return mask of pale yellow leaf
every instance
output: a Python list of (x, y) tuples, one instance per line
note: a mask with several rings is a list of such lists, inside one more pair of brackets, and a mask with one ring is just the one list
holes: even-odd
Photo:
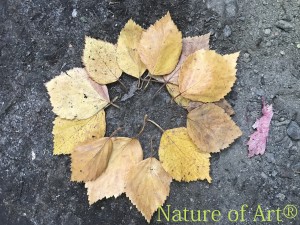
[(210, 154), (208, 153), (201, 152), (198, 147), (194, 144), (188, 135), (187, 128), (183, 127), (167, 130), (164, 132), (161, 138), (159, 149), (159, 157), (163, 167), (175, 180), (180, 181), (188, 181), (203, 180), (205, 179), (209, 182), (211, 182), (211, 178), (209, 174), (210, 168)]
[(204, 152), (218, 152), (223, 149), (228, 147), (234, 140), (242, 135), (242, 133), (238, 126), (232, 120), (228, 114), (221, 108), (212, 103), (208, 103), (201, 106), (189, 112), (187, 119), (187, 127), (188, 133), (191, 138), (196, 145)]
[(209, 43), (210, 33), (200, 36), (189, 37), (183, 38), (182, 43), (182, 52), (180, 56), (180, 58), (176, 67), (170, 74), (163, 76), (163, 78), (166, 82), (178, 85), (178, 78), (180, 69), (183, 63), (188, 56), (198, 50), (203, 49), (208, 50), (209, 48)]
[(122, 71), (119, 67), (117, 61), (116, 46), (110, 43), (100, 40), (99, 40), (86, 36), (85, 41), (85, 48), (84, 48), (82, 60), (90, 77), (95, 81), (100, 84), (107, 84), (112, 83), (118, 80), (122, 73)]
[(169, 73), (173, 71), (177, 64), (181, 53), (182, 47), (182, 35), (172, 20), (170, 15), (168, 12), (164, 17), (159, 20), (153, 25), (148, 28), (142, 35), (138, 49), (139, 54), (143, 62), (146, 66), (149, 71), (152, 75), (164, 75)]
[(129, 171), (127, 175), (126, 182), (126, 187), (125, 189), (126, 195), (137, 208), (143, 215), (149, 223), (153, 214), (165, 201), (170, 191), (170, 184), (172, 180), (171, 176), (165, 171), (158, 160), (154, 158), (147, 158), (132, 167)]
[(236, 79), (236, 61), (239, 53), (234, 53), (230, 55), (223, 56), (218, 54), (212, 50), (198, 50), (187, 58), (183, 64), (181, 68), (178, 83), (179, 81), (179, 89), (183, 97), (190, 99), (194, 101), (211, 102), (217, 101), (223, 98), (227, 94), (229, 93)]
[(62, 119), (58, 117), (54, 120), (53, 132), (54, 140), (54, 148), (53, 155), (66, 154), (70, 154), (74, 149), (78, 145), (84, 142), (89, 141), (103, 137), (104, 137), (106, 129), (105, 113), (103, 109), (96, 114), (88, 119), (80, 120), (72, 120)]
[(98, 112), (106, 106), (109, 102), (109, 98), (106, 86), (97, 84), (93, 81), (89, 79), (85, 69), (79, 68), (74, 68), (69, 70), (54, 78), (50, 81), (45, 84), (49, 94), (54, 113), (58, 115), (59, 117), (69, 119), (86, 119), (92, 116)]
[(117, 59), (119, 67), (126, 73), (134, 77), (138, 78), (145, 72), (146, 68), (142, 61), (141, 60), (137, 50), (143, 31), (143, 28), (138, 25), (132, 20), (130, 19), (126, 24), (124, 28), (121, 31), (118, 39), (117, 52)]
[(81, 181), (90, 181), (94, 180), (100, 176), (105, 170), (107, 166), (112, 152), (113, 144), (111, 138), (104, 137), (94, 141), (78, 146), (74, 150), (71, 154), (71, 180), (80, 182)]
[(125, 178), (130, 168), (139, 162), (143, 159), (143, 153), (142, 148), (138, 140), (124, 137), (118, 137), (112, 138), (113, 146), (113, 150), (106, 169), (96, 180), (92, 181), (86, 183), (85, 186), (88, 190), (88, 194), (89, 204), (93, 204), (95, 202), (104, 198), (108, 198), (113, 196), (117, 197), (123, 193), (125, 188)]

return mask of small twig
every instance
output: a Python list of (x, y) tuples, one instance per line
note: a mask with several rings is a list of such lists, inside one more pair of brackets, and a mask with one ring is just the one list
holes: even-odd
[(123, 129), (120, 127), (119, 127), (114, 131), (113, 131), (111, 135), (108, 137), (111, 138), (119, 131)]
[(294, 171), (294, 173), (299, 174), (300, 174), (300, 171)]
[(119, 79), (118, 80), (118, 81), (127, 93), (128, 89), (123, 82)]
[(144, 118), (143, 126), (142, 127), (138, 134), (133, 138), (136, 139), (143, 133), (143, 132), (145, 128), (148, 117), (149, 116), (145, 115)]
[(147, 121), (151, 123), (161, 130), (163, 133), (164, 131), (164, 129), (155, 122), (153, 120), (147, 119)]
[(109, 103), (106, 107), (103, 108), (105, 109), (111, 105), (119, 109), (121, 108), (117, 105), (113, 103), (118, 99), (118, 96), (117, 96), (110, 102)]
[(144, 88), (144, 90), (146, 90), (151, 81), (152, 78), (150, 77), (147, 82), (147, 83)]

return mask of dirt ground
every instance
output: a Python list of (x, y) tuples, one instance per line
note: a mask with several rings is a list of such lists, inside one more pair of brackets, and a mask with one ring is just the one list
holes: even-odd
[[(297, 206), (300, 212), (300, 27), (300, 2), (296, 0), (255, 0), (251, 1), (233, 0), (197, 0), (149, 1), (127, 0), (116, 1), (70, 0), (61, 1), (31, 0), (0, 0), (0, 170), (0, 223), (4, 225), (54, 225), (125, 224), (138, 225), (147, 224), (142, 216), (124, 195), (115, 199), (102, 200), (89, 207), (84, 185), (70, 182), (70, 161), (68, 156), (52, 156), (52, 123), (54, 116), (44, 84), (55, 76), (68, 69), (82, 66), (81, 59), (85, 35), (116, 43), (119, 32), (130, 17), (146, 28), (169, 11), (184, 36), (201, 35), (211, 31), (211, 48), (223, 54), (241, 51), (238, 63), (237, 81), (232, 91), (226, 98), (234, 107), (236, 114), (233, 118), (243, 131), (243, 136), (221, 154), (213, 154), (211, 162), (212, 185), (205, 182), (196, 182), (184, 183), (172, 182), (170, 195), (165, 204), (171, 204), (172, 209), (220, 210), (223, 216), (220, 222), (203, 222), (203, 224), (241, 224), (245, 225), (260, 224), (271, 224), (300, 225), (300, 216), (288, 220), (281, 214), (283, 222), (278, 222), (273, 214), (272, 221), (262, 223), (253, 221), (253, 216), (259, 203), (263, 209), (282, 209), (289, 204)], [(173, 102), (166, 90), (161, 91), (155, 98), (151, 97), (161, 85), (152, 82), (146, 90), (137, 91), (131, 96), (117, 83), (109, 86), (111, 98), (119, 96), (117, 103), (122, 109), (111, 107), (107, 110), (107, 135), (120, 126), (125, 127), (118, 135), (134, 136), (140, 128), (145, 114), (158, 123), (165, 129), (181, 126), (185, 126), (186, 112)], [(248, 159), (246, 141), (253, 130), (251, 126), (261, 114), (261, 96), (274, 106), (274, 112), (266, 154)], [(158, 149), (161, 132), (149, 124), (140, 139), (144, 149), (145, 157), (150, 156), (150, 138), (154, 139), (154, 149)], [(227, 212), (232, 209), (239, 210), (244, 203), (248, 205), (245, 221), (235, 223), (228, 221)], [(121, 79), (129, 89), (134, 90), (135, 80), (124, 75)], [(158, 216), (156, 212), (150, 224), (175, 224), (165, 220), (158, 222)], [(178, 224), (194, 224), (190, 222), (178, 222)]]

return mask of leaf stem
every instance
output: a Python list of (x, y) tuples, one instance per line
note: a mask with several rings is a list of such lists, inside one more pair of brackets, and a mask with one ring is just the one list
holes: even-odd
[(148, 120), (148, 116), (146, 115), (145, 114), (144, 119), (143, 126), (142, 127), (138, 134), (133, 138), (136, 139), (143, 133), (143, 132), (145, 128), (147, 120)]
[(147, 119), (147, 121), (151, 123), (161, 130), (163, 133), (164, 131), (164, 129), (159, 125), (155, 122), (153, 120)]

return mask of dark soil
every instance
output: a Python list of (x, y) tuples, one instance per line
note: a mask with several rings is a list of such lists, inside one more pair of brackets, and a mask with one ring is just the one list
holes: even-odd
[[(233, 118), (242, 129), (243, 135), (229, 148), (221, 153), (212, 155), (211, 167), (212, 185), (206, 182), (172, 183), (170, 195), (166, 203), (171, 205), (172, 209), (196, 209), (220, 210), (223, 215), (221, 222), (203, 222), (203, 224), (235, 224), (227, 219), (227, 212), (232, 209), (239, 210), (244, 203), (249, 206), (245, 221), (236, 224), (261, 224), (253, 221), (253, 215), (258, 204), (262, 205), (263, 209), (282, 209), (288, 204), (294, 204), (300, 212), (300, 142), (285, 131), (292, 121), (294, 132), (299, 134), (300, 112), (300, 2), (296, 0), (281, 0), (273, 1), (255, 0), (251, 1), (231, 0), (203, 0), (144, 1), (132, 0), (115, 1), (69, 0), (62, 1), (30, 0), (25, 1), (13, 0), (0, 0), (0, 7), (0, 193), (0, 224), (6, 225), (53, 224), (75, 225), (104, 224), (114, 225), (119, 224), (146, 224), (143, 217), (124, 195), (116, 199), (102, 200), (89, 207), (84, 185), (70, 182), (70, 161), (68, 156), (52, 156), (52, 122), (54, 117), (44, 83), (60, 73), (74, 67), (80, 67), (85, 35), (116, 43), (119, 32), (128, 19), (132, 18), (145, 28), (170, 11), (171, 15), (184, 36), (195, 36), (211, 32), (211, 48), (223, 54), (241, 51), (237, 75), (238, 79), (232, 91), (226, 98), (234, 107), (236, 114)], [(119, 126), (124, 128), (118, 135), (135, 136), (142, 125), (145, 114), (158, 123), (165, 129), (181, 126), (185, 126), (186, 112), (174, 103), (164, 89), (153, 99), (153, 95), (161, 85), (152, 82), (146, 90), (136, 91), (133, 96), (125, 101), (120, 101), (128, 93), (117, 83), (109, 86), (111, 98), (119, 96), (117, 103), (122, 109), (111, 107), (107, 110), (108, 135)], [(266, 154), (248, 159), (246, 144), (248, 137), (253, 131), (251, 126), (260, 115), (262, 95), (275, 107)], [(161, 132), (149, 123), (140, 139), (144, 149), (145, 157), (151, 156), (150, 139), (154, 140), (154, 150), (158, 149)], [(277, 224), (295, 225), (300, 224), (300, 217), (291, 220), (282, 216), (283, 222)], [(121, 79), (130, 90), (133, 86), (134, 79), (124, 75)], [(150, 224), (174, 224), (171, 222), (158, 222), (156, 212)], [(276, 217), (272, 216), (273, 220), (264, 224), (276, 224)], [(187, 221), (178, 224), (192, 224)]]

